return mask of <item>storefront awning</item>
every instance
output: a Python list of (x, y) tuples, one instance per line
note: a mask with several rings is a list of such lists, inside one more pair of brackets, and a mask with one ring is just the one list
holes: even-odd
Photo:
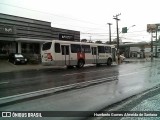
[(15, 38), (11, 37), (0, 37), (0, 41), (15, 41)]
[(53, 40), (47, 40), (37, 39), (23, 38), (16, 38), (15, 41), (25, 42), (29, 42), (40, 43), (49, 42)]

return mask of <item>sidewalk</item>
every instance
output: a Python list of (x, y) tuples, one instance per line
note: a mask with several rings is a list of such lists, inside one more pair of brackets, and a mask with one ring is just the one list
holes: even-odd
[[(142, 58), (144, 59), (136, 58), (127, 58), (122, 62), (151, 62), (151, 58)], [(160, 61), (160, 58), (153, 58), (153, 61)]]
[[(0, 73), (9, 72), (21, 71), (36, 70), (43, 70), (47, 69), (45, 70), (50, 69), (63, 69), (67, 67), (63, 66), (44, 66), (40, 64), (33, 64), (19, 65), (15, 65), (11, 63), (6, 60), (0, 60)], [(84, 67), (91, 66), (96, 66), (93, 64), (88, 64), (84, 65)], [(113, 65), (116, 65), (116, 63), (113, 63)]]
[(61, 68), (61, 69), (65, 67), (61, 67), (49, 66), (43, 66), (40, 64), (35, 64), (31, 65), (33, 64), (21, 65), (15, 65), (5, 60), (0, 60), (0, 73), (9, 72), (20, 71), (35, 70), (50, 69), (54, 69), (52, 68), (56, 69)]
[[(102, 110), (103, 111), (102, 113), (108, 114), (110, 115), (106, 116), (95, 117), (87, 119), (88, 120), (160, 120), (160, 110), (159, 112), (160, 104), (160, 100), (159, 102), (160, 96), (160, 92), (159, 94), (160, 89), (160, 85), (158, 85), (150, 89), (138, 94), (123, 100), (112, 105)], [(120, 114), (121, 116), (117, 117), (119, 116), (114, 117), (114, 116), (110, 114), (113, 113), (115, 112), (115, 114)]]

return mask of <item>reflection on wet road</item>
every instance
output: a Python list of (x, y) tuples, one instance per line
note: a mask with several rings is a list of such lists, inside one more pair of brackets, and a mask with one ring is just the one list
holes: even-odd
[(160, 71), (160, 65), (159, 67), (158, 63), (153, 63), (148, 62), (144, 63), (134, 63), (124, 64), (117, 66), (106, 67), (105, 65), (100, 67), (88, 67), (81, 69), (75, 69), (69, 70), (65, 69), (53, 70), (55, 69), (50, 70), (21, 72), (5, 73), (0, 74), (0, 97), (4, 97), (14, 95), (30, 92), (40, 90), (56, 87), (61, 86), (88, 81), (97, 80), (110, 77), (116, 77), (119, 79), (118, 82), (120, 88), (128, 87), (126, 88), (130, 89), (133, 87), (152, 86), (151, 84), (155, 84), (159, 83), (158, 78), (160, 74), (159, 69)]

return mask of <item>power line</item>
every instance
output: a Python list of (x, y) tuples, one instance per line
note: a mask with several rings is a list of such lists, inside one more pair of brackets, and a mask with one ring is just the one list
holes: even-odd
[[(97, 33), (99, 32), (95, 33), (91, 33), (85, 32), (81, 32), (81, 34), (107, 34), (108, 35), (110, 33)], [(130, 33), (134, 33), (135, 32), (135, 33), (139, 31), (132, 31), (134, 32), (130, 32)], [(131, 35), (129, 34), (122, 34), (125, 35)], [(135, 35), (140, 35), (141, 34), (137, 34)], [(111, 34), (115, 34), (117, 33), (113, 33)], [(136, 34), (132, 34), (134, 35)]]
[[(148, 35), (144, 35), (138, 34), (140, 35), (136, 34), (138, 35), (125, 35), (128, 37), (136, 37), (143, 36), (141, 37), (146, 36), (150, 36)], [(122, 35), (122, 37), (123, 37), (123, 36)]]
[(144, 40), (145, 38), (144, 39), (136, 38), (131, 38), (125, 37), (125, 39), (130, 40)]
[(67, 24), (63, 24), (59, 23), (61, 24), (55, 23), (54, 22), (54, 26), (55, 24), (60, 25), (65, 25), (75, 27), (84, 28), (88, 29), (92, 29), (93, 28), (87, 27), (78, 26)]
[(93, 31), (96, 29), (97, 31), (97, 29), (106, 31), (107, 30), (101, 27), (104, 27), (104, 25), (100, 25), (99, 27), (93, 28), (89, 30), (88, 30), (84, 32)]
[(139, 30), (141, 31), (137, 31), (127, 32), (129, 33), (140, 32), (146, 32), (147, 34), (147, 31), (145, 30)]
[(42, 11), (35, 10), (22, 7), (18, 6), (5, 3), (0, 3), (0, 4), (13, 7), (27, 10), (37, 12), (44, 14), (53, 15), (51, 16), (56, 16), (68, 19), (81, 22), (86, 23), (97, 25), (101, 25), (100, 24), (94, 23), (87, 21), (76, 19), (72, 18), (59, 15), (55, 14)]
[[(55, 16), (68, 19), (81, 22), (83, 23), (87, 23), (96, 25), (100, 25), (103, 26), (100, 24), (94, 23), (87, 21), (76, 19), (63, 16), (55, 14), (42, 11), (35, 10), (22, 7), (18, 6), (5, 3), (0, 3), (2, 5), (4, 5), (17, 8), (31, 11), (38, 12), (43, 14), (47, 14), (53, 16)], [(110, 33), (103, 33), (105, 34), (101, 33), (80, 33), (83, 34), (90, 34), (100, 36), (105, 36), (109, 34)], [(77, 26), (69, 25), (74, 27), (85, 28), (90, 29), (92, 29), (88, 31), (91, 31), (93, 29), (93, 30), (98, 28), (92, 28), (87, 27)], [(143, 32), (147, 30), (141, 30), (143, 31), (138, 31), (128, 32), (130, 33), (139, 32)], [(60, 24), (63, 25), (67, 25), (69, 24)], [(112, 34), (114, 34), (113, 32)]]
[[(104, 34), (108, 35), (110, 33), (89, 33), (81, 32), (81, 34), (99, 34), (106, 35)], [(115, 34), (116, 34), (116, 33), (115, 32)]]

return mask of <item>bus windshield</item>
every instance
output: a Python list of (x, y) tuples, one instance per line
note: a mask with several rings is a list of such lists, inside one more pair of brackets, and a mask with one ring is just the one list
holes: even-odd
[(46, 42), (48, 43), (44, 43), (42, 49), (43, 50), (49, 50), (51, 47), (52, 42)]

